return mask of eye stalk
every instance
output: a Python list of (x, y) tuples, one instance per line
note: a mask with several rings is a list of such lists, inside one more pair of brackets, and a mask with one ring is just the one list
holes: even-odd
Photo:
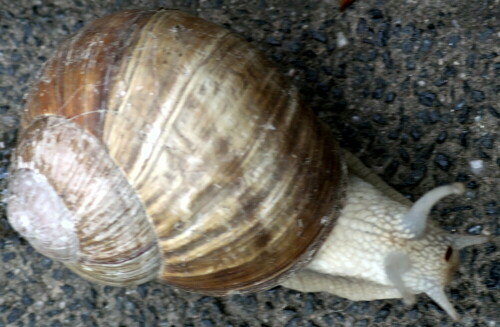
[(402, 228), (411, 235), (411, 238), (419, 238), (425, 233), (425, 229), (427, 225), (427, 218), (433, 206), (443, 198), (450, 195), (458, 195), (463, 193), (465, 189), (462, 183), (453, 183), (455, 184), (446, 185), (438, 187), (424, 194), (418, 201), (414, 203), (410, 210), (406, 214), (402, 222)]

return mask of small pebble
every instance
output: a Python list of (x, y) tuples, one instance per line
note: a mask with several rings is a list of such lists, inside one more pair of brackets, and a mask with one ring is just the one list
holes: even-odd
[(479, 90), (473, 90), (471, 93), (471, 98), (476, 102), (481, 102), (485, 100), (485, 96), (484, 92), (483, 92)]
[(472, 172), (476, 175), (481, 175), (482, 172), (484, 168), (484, 165), (483, 160), (477, 159), (479, 160), (473, 160), (469, 161), (469, 164)]
[(368, 12), (369, 16), (370, 14), (371, 19), (373, 19), (375, 20), (383, 18), (384, 16), (381, 10), (379, 9), (370, 9)]
[(448, 134), (447, 131), (441, 131), (436, 138), (436, 143), (441, 144), (445, 142), (447, 138)]
[(336, 41), (337, 47), (340, 48), (344, 47), (345, 46), (349, 43), (343, 32), (337, 32), (336, 37), (337, 35)]
[(425, 92), (420, 92), (418, 95), (420, 104), (428, 107), (432, 107), (436, 106), (439, 102), (437, 98), (436, 94), (430, 91), (423, 91)]
[(396, 93), (392, 92), (388, 92), (385, 97), (384, 102), (389, 103), (395, 102), (394, 101), (396, 97)]
[(61, 288), (64, 293), (66, 297), (71, 298), (75, 292), (75, 290), (73, 286), (65, 284), (66, 285), (61, 286)]
[(434, 162), (435, 163), (437, 167), (444, 171), (448, 171), (449, 170), (451, 166), (451, 162), (449, 157), (446, 155), (442, 153), (437, 153), (435, 157)]
[(16, 253), (12, 252), (7, 252), (5, 253), (4, 253), (2, 257), (2, 261), (5, 263), (10, 261), (16, 258)]
[(476, 226), (472, 226), (467, 229), (467, 232), (471, 234), (477, 235), (481, 234), (482, 228), (482, 226), (480, 225), (474, 225)]
[(461, 39), (459, 35), (450, 35), (452, 36), (448, 36), (447, 40), (450, 47), (455, 48)]
[(421, 44), (418, 50), (419, 53), (425, 53), (429, 51), (430, 51), (431, 48), (433, 43), (432, 40), (428, 39), (424, 39)]
[(494, 145), (494, 140), (491, 134), (486, 134), (479, 139), (479, 143), (482, 144), (480, 145), (487, 149), (493, 149)]
[(13, 308), (7, 316), (7, 323), (13, 323), (17, 321), (25, 312), (21, 309), (17, 308)]

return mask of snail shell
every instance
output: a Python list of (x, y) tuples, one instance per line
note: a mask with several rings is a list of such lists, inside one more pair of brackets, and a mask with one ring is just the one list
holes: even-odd
[(275, 285), (287, 275), (305, 265), (331, 230), (341, 206), (344, 191), (345, 173), (336, 143), (300, 100), (297, 90), (253, 47), (231, 32), (193, 16), (177, 11), (123, 11), (97, 20), (65, 42), (48, 62), (29, 95), (21, 123), (19, 142), (11, 168), (9, 220), (41, 253), (62, 261), (75, 272), (91, 280), (113, 285), (137, 284), (156, 278), (183, 289), (216, 295), (260, 290)]

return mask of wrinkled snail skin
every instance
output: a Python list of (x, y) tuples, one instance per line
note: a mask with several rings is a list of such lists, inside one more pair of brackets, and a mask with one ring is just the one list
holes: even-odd
[[(378, 189), (351, 173), (347, 189), (347, 201), (332, 232), (308, 266), (283, 283), (287, 287), (306, 292), (329, 292), (353, 300), (370, 300), (390, 298), (402, 298), (408, 304), (414, 303), (416, 294), (426, 293), (454, 319), (458, 319), (458, 315), (444, 293), (444, 287), (451, 279), (453, 274), (458, 267), (458, 250), (466, 246), (483, 243), (488, 239), (482, 236), (464, 236), (445, 233), (432, 223), (423, 224), (423, 230), (419, 229), (419, 223), (407, 225), (406, 219), (424, 221), (433, 204), (446, 195), (463, 193), (463, 187), (460, 183), (439, 187), (429, 192), (411, 208), (407, 205), (387, 196)], [(416, 207), (423, 215), (418, 217), (410, 214)]]
[(425, 220), (432, 206), (444, 196), (463, 193), (463, 186), (455, 184), (434, 188), (413, 205), (345, 151), (341, 153), (331, 135), (300, 100), (296, 89), (253, 47), (225, 29), (180, 11), (124, 11), (99, 19), (62, 44), (47, 64), (28, 96), (10, 172), (8, 215), (10, 223), (40, 252), (59, 261), (89, 280), (111, 285), (135, 285), (157, 278), (182, 289), (213, 295), (222, 295), (257, 291), (280, 285), (307, 292), (325, 291), (355, 300), (401, 298), (411, 304), (416, 293), (427, 293), (455, 320), (458, 316), (443, 291), (457, 265), (459, 248), (484, 242), (487, 238), (446, 234)]

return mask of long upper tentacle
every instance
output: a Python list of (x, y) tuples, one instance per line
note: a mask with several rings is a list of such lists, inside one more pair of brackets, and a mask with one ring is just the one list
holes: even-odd
[(440, 200), (448, 195), (461, 194), (464, 192), (464, 186), (459, 183), (453, 183), (455, 184), (446, 185), (435, 188), (423, 195), (411, 208), (406, 214), (403, 219), (402, 224), (403, 229), (415, 238), (421, 237), (425, 230), (428, 215), (433, 206)]

